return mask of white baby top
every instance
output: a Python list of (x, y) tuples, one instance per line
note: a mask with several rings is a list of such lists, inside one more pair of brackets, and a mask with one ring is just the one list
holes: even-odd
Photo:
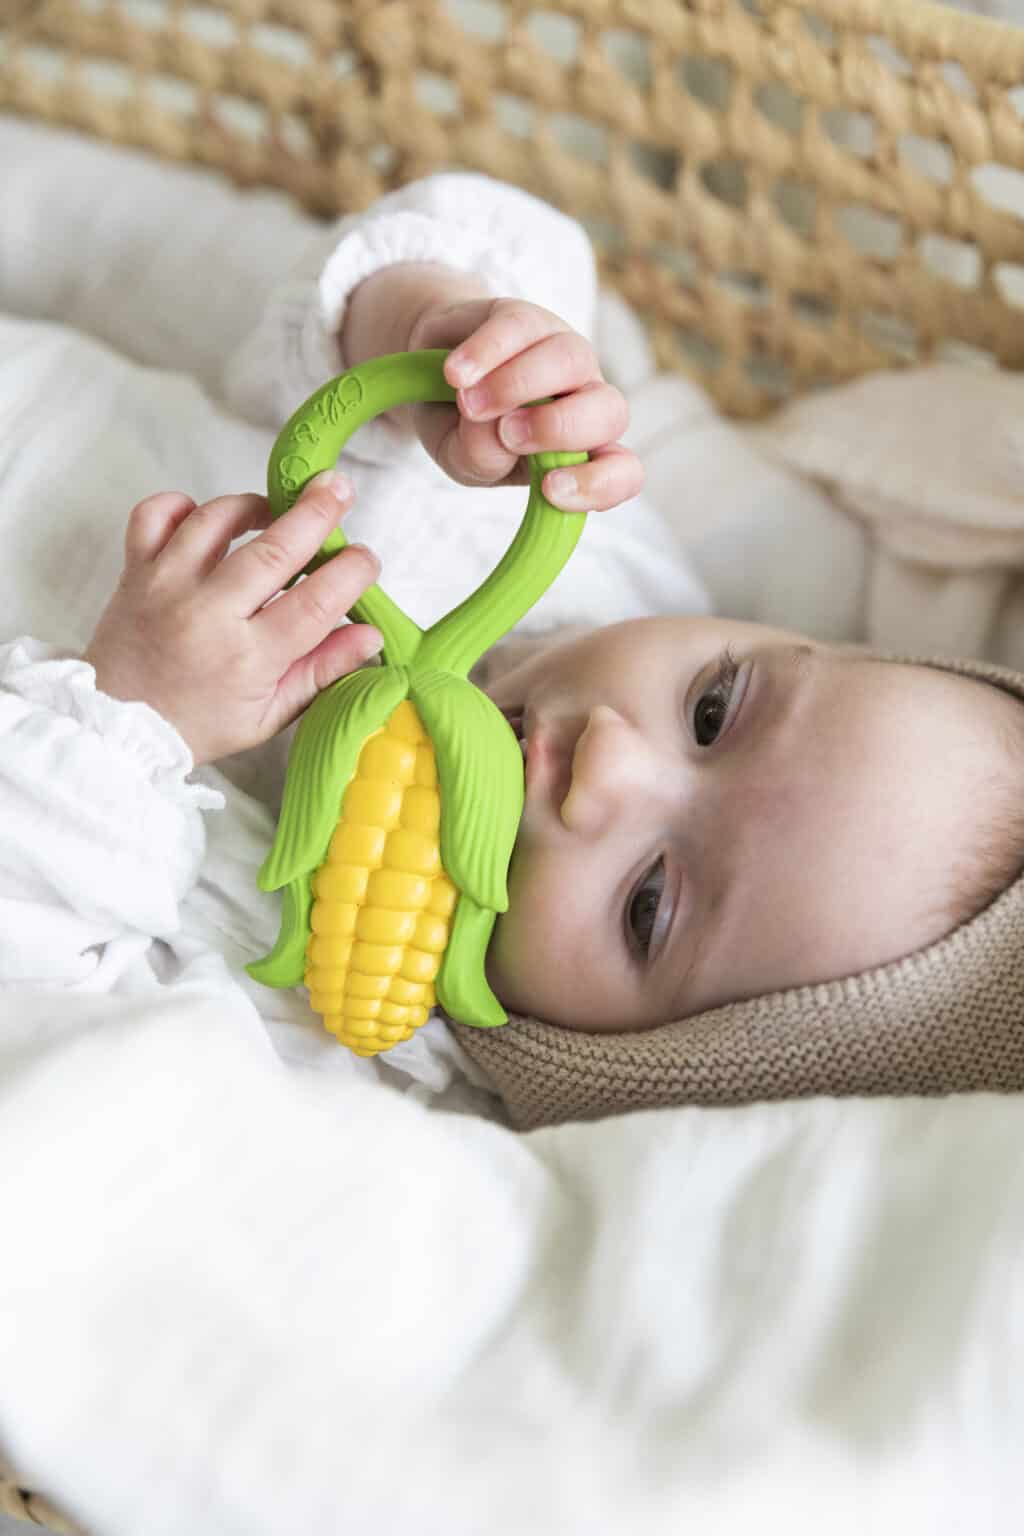
[[(58, 157), (47, 133), (32, 125), (0, 124), (8, 211), (0, 233), (0, 523), (7, 570), (0, 652), (0, 988), (28, 996), (39, 989), (161, 997), (185, 987), (259, 1015), (282, 1056), (404, 1083), (403, 1070), (428, 1094), (461, 1077), (462, 1055), (439, 1020), (380, 1063), (359, 1062), (325, 1035), (299, 991), (274, 992), (250, 981), (242, 967), (274, 944), (280, 898), (257, 890), (256, 874), (272, 838), (286, 745), (284, 740), (197, 773), (177, 732), (144, 704), (117, 702), (96, 691), (91, 667), (76, 659), (118, 577), (126, 513), (137, 500), (159, 489), (183, 489), (198, 499), (261, 487), (275, 431), (308, 394), (345, 365), (335, 342), (348, 294), (368, 274), (392, 262), (435, 259), (478, 274), (495, 294), (527, 296), (592, 334), (597, 287), (591, 250), (581, 227), (527, 194), (478, 176), (443, 175), (415, 184), (325, 231), (274, 194), (241, 194), (200, 171), (173, 168), (155, 182), (145, 159), (65, 135)], [(452, 606), (497, 562), (524, 508), (523, 490), (474, 491), (452, 485), (415, 442), (376, 422), (356, 435), (344, 457), (359, 497), (347, 529), (382, 554), (384, 589), (424, 624)], [(572, 562), (526, 623), (536, 627), (704, 608), (704, 594), (667, 526), (641, 500), (592, 520)], [(54, 206), (61, 206), (61, 241), (47, 239)]]

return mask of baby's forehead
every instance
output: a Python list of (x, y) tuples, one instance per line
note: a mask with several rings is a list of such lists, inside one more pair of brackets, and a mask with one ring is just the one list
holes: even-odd
[[(933, 686), (930, 691), (940, 707), (949, 710), (949, 729), (954, 732), (967, 729), (989, 732), (992, 749), (1004, 755), (1024, 772), (1024, 674), (984, 661), (938, 658), (906, 658), (885, 653), (865, 654), (864, 659), (899, 667), (908, 678), (920, 677), (922, 684), (933, 684), (940, 679), (940, 693)], [(956, 708), (961, 701), (974, 707), (961, 712)]]

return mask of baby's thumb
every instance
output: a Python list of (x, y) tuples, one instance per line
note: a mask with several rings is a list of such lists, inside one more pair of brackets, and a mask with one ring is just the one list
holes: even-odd
[(365, 624), (344, 624), (330, 634), (311, 651), (294, 662), (280, 679), (274, 700), (272, 734), (284, 728), (308, 707), (320, 692), (342, 677), (358, 669), (379, 652), (383, 644), (383, 637), (374, 626)]
[(508, 451), (501, 442), (495, 422), (477, 423), (468, 421), (451, 408), (439, 409), (435, 406), (426, 408), (416, 416), (416, 427), (425, 448), (449, 477), (457, 483), (470, 486), (499, 484), (507, 478), (517, 465), (517, 455)]

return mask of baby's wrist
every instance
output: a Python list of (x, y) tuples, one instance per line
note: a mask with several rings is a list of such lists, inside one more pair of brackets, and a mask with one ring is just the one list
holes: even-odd
[(409, 263), (397, 263), (371, 275), (356, 287), (349, 299), (338, 340), (345, 367), (353, 367), (372, 357), (417, 349), (416, 332), (426, 315), (436, 309), (487, 296), (488, 291), (480, 278), (437, 263)]

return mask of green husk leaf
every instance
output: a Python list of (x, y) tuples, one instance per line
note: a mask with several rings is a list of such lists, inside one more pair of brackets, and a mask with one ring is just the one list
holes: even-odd
[(480, 906), (502, 913), (507, 907), (507, 873), (524, 801), (524, 776), (521, 750), (509, 725), (492, 701), (476, 686), (447, 672), (415, 672), (410, 680), (409, 693), (433, 742), (441, 791), (441, 857), (444, 868), (459, 890)]
[(262, 890), (275, 890), (315, 870), (323, 862), (339, 812), (341, 797), (356, 767), (358, 756), (366, 737), (383, 726), (394, 709), (408, 695), (409, 673), (405, 667), (366, 667), (339, 680), (322, 692), (307, 710), (295, 735), (289, 758), (282, 807), (275, 839), (257, 879)]
[(570, 513), (554, 508), (544, 496), (540, 484), (547, 470), (585, 462), (587, 453), (549, 452), (529, 456), (530, 492), (522, 523), (500, 562), (475, 591), (425, 632), (416, 658), (421, 667), (453, 672), (464, 678), (480, 657), (533, 607), (553, 583), (576, 546), (586, 521), (586, 513)]
[(247, 973), (255, 980), (271, 987), (284, 988), (299, 985), (303, 979), (305, 967), (305, 950), (309, 929), (310, 910), (312, 905), (311, 876), (308, 872), (288, 882), (284, 887), (280, 930), (274, 947), (268, 955), (246, 966)]
[(480, 906), (463, 892), (457, 902), (448, 943), (435, 985), (438, 998), (445, 1011), (458, 1022), (478, 1027), (497, 1027), (507, 1023), (507, 1014), (487, 983), (485, 975), (485, 956), (496, 919), (496, 911)]

